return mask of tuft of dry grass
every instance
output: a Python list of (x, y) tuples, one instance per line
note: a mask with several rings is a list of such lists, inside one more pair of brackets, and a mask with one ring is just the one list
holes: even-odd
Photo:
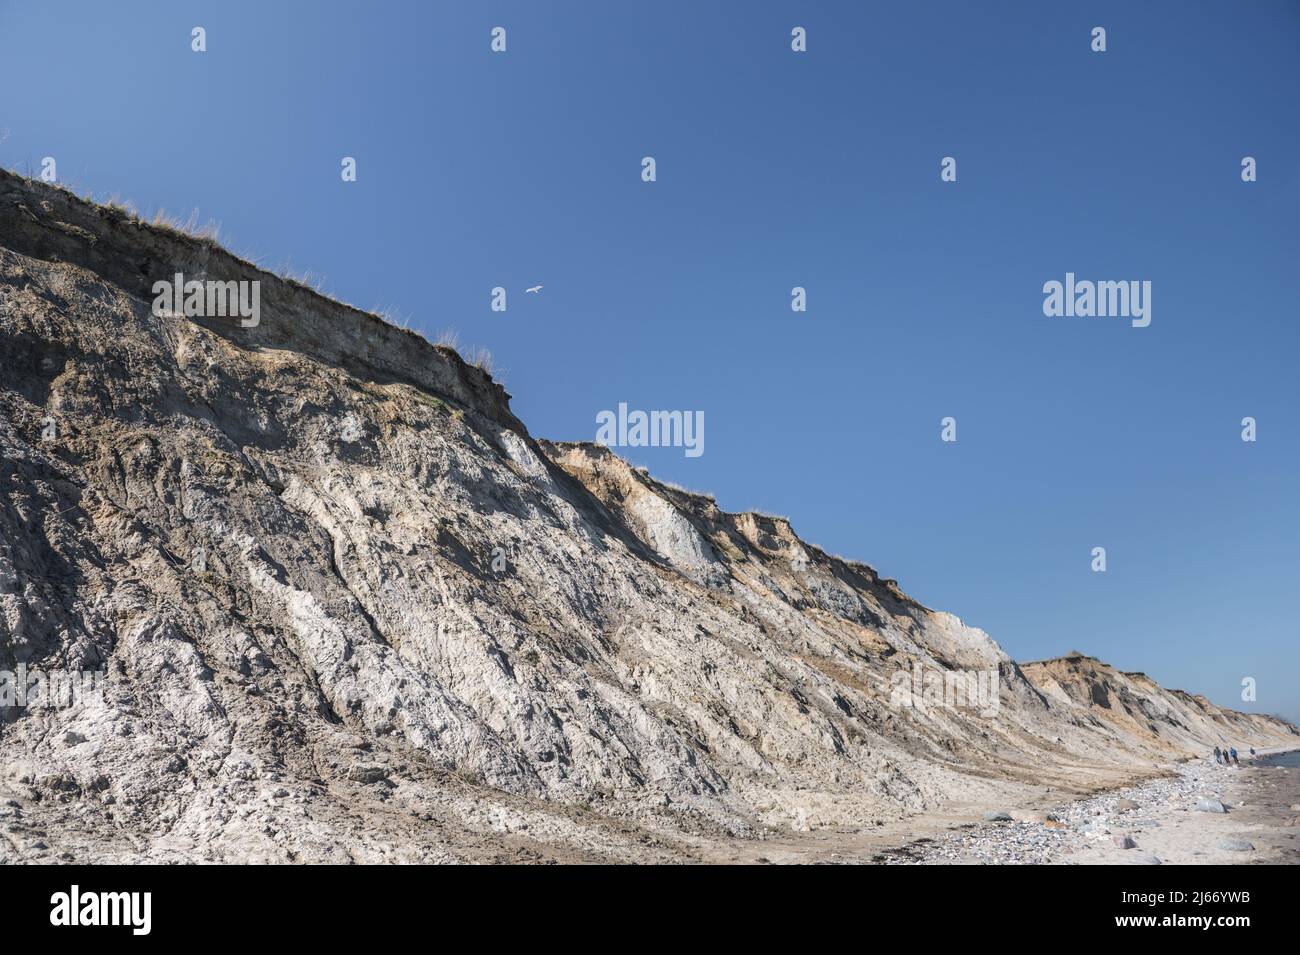
[(274, 274), (286, 281), (310, 290), (330, 298), (324, 290), (325, 276), (309, 271), (299, 273), (286, 263), (275, 270)]
[(655, 483), (680, 494), (703, 499), (716, 504), (717, 500), (715, 495), (710, 492), (693, 489), (671, 481), (656, 478), (651, 475), (648, 469), (642, 468), (637, 468), (644, 476)]
[(438, 333), (434, 341), (435, 345), (449, 348), (458, 353), (460, 352), (460, 344), (458, 332), (453, 329), (444, 329)]
[(218, 241), (220, 225), (211, 220), (201, 226), (199, 222), (199, 210), (195, 208), (187, 219), (182, 220), (178, 217), (168, 215), (165, 209), (159, 209), (155, 214), (152, 220), (152, 225), (162, 229), (182, 234), (203, 241), (214, 243)]
[(500, 382), (506, 369), (496, 368), (492, 354), (487, 348), (483, 347), (462, 348), (459, 334), (456, 330), (448, 328), (439, 332), (433, 340), (433, 344), (453, 350), (464, 359), (467, 363), (477, 367)]
[(123, 200), (118, 194), (112, 194), (105, 203), (105, 207), (113, 213), (133, 222), (140, 222), (141, 218), (135, 205), (131, 200)]
[(411, 316), (391, 306), (381, 307), (376, 306), (370, 311), (387, 323), (407, 331), (412, 331), (412, 323)]
[(448, 328), (440, 331), (432, 340), (433, 345), (451, 349), (466, 362), (478, 368), (499, 383), (504, 384), (506, 369), (496, 367), (494, 359), (490, 351), (485, 347), (469, 348), (462, 348), (459, 334), (456, 330)]

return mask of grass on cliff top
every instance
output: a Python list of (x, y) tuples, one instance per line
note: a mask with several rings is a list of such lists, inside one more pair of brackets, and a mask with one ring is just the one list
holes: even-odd
[[(71, 184), (45, 182), (36, 177), (9, 170), (14, 175), (26, 181), (31, 188), (52, 188), (96, 208), (104, 218), (127, 221), (171, 235), (184, 237), (222, 251), (256, 268), (263, 268), (258, 257), (237, 252), (220, 243), (221, 224), (211, 219), (201, 222), (197, 207), (185, 219), (160, 208), (148, 219), (139, 212), (135, 202), (114, 193), (101, 203), (91, 189), (79, 194)], [(409, 316), (398, 318), (395, 309), (364, 310), (324, 290), (324, 277), (309, 271), (299, 272), (286, 264), (270, 272), (281, 279), (336, 303), (369, 315), (385, 323), (419, 337), (433, 346), (447, 349), (497, 382), (503, 383), (504, 369), (498, 369), (489, 350), (481, 347), (461, 349), (457, 332), (448, 330), (431, 339), (413, 324)]]

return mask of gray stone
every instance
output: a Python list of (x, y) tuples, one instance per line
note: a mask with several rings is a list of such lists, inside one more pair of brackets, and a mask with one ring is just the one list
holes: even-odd
[(388, 772), (384, 768), (375, 766), (356, 766), (347, 771), (347, 778), (353, 781), (369, 784), (380, 782), (388, 778)]
[(1247, 840), (1236, 838), (1225, 838), (1220, 840), (1216, 843), (1217, 848), (1229, 851), (1253, 851), (1255, 847)]

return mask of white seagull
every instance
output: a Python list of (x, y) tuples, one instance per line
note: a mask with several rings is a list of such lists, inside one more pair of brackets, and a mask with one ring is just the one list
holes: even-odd
[(526, 289), (526, 293), (537, 293), (541, 291), (544, 285), (537, 285)]

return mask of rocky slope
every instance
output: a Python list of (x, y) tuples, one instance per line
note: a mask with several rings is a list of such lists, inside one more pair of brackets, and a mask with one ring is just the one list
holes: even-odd
[[(0, 172), (0, 670), (104, 671), (103, 688), (58, 707), (0, 705), (0, 860), (658, 860), (708, 858), (706, 847), (778, 831), (867, 827), (1044, 780), (1078, 792), (1151, 772), (1152, 763), (1202, 750), (1229, 724), (1240, 747), (1296, 744), (1291, 724), (1229, 712), (1077, 656), (1020, 668), (984, 633), (911, 601), (893, 581), (801, 542), (784, 519), (722, 512), (711, 499), (662, 485), (602, 447), (536, 441), (513, 415), (502, 387), (453, 352), (234, 258), (214, 243), (152, 226), (45, 185)], [(261, 282), (260, 324), (152, 313), (152, 284), (179, 271), (189, 278)], [(909, 707), (898, 688), (977, 672), (997, 684), (992, 707), (926, 697)]]
[(1218, 707), (1203, 696), (1163, 688), (1144, 673), (1119, 671), (1094, 658), (1075, 652), (1059, 658), (1021, 665), (1024, 673), (1045, 695), (1057, 711), (1081, 725), (1106, 728), (1117, 736), (1139, 742), (1154, 754), (1176, 755), (1190, 751), (1201, 753), (1219, 744), (1243, 748), (1240, 741), (1252, 739), (1277, 727), (1277, 720)]

